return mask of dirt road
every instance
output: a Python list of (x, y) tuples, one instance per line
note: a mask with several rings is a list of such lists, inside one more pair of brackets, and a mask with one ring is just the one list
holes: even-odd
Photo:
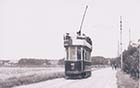
[(28, 85), (16, 87), (14, 88), (117, 88), (117, 86), (116, 81), (117, 83), (116, 75), (116, 71), (111, 69), (112, 68), (107, 68), (98, 70), (92, 72), (92, 76), (88, 78), (84, 79), (70, 80), (72, 79), (67, 80), (63, 78), (56, 79), (42, 82)]

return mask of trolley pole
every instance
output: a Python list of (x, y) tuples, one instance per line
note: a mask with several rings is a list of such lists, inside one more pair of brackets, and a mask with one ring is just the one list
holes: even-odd
[(77, 32), (80, 36), (81, 34), (81, 32), (83, 24), (85, 17), (88, 7), (88, 6), (87, 4), (83, 15), (83, 16), (80, 26), (80, 30)]
[(120, 16), (120, 52), (121, 56), (120, 54), (121, 58), (121, 69), (123, 69), (123, 50), (122, 47), (123, 49), (122, 44), (123, 46), (122, 41), (122, 16)]

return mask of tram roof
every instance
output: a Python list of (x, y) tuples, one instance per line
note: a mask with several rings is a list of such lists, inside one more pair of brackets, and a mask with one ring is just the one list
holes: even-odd
[[(78, 34), (70, 34), (70, 33), (66, 33), (65, 37), (66, 37), (66, 40), (70, 41), (71, 40), (72, 40), (71, 43), (69, 43), (68, 45), (72, 45), (72, 46), (85, 46), (88, 47), (89, 49), (92, 49), (92, 42), (90, 38), (84, 34), (81, 35), (78, 35)], [(67, 44), (66, 45), (67, 45)]]

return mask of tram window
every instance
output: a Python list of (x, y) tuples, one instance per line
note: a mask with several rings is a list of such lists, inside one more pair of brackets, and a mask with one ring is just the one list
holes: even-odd
[(85, 58), (84, 51), (84, 47), (82, 51), (82, 57), (84, 61)]
[(91, 52), (87, 51), (87, 60), (90, 60), (90, 53)]
[(87, 58), (88, 54), (87, 56), (87, 51), (85, 51), (85, 60), (87, 60), (88, 56)]
[(88, 59), (90, 62), (91, 55), (90, 51), (88, 51)]
[(82, 49), (82, 55), (83, 61), (85, 59), (84, 56), (85, 56), (84, 53), (84, 49)]
[(75, 47), (70, 47), (70, 58), (71, 60), (75, 60), (76, 57), (75, 52)]
[(77, 47), (77, 59), (80, 60), (81, 60), (81, 48), (79, 47)]
[(91, 53), (89, 51), (89, 61), (91, 61)]
[(85, 48), (85, 54), (84, 52), (85, 56), (85, 60), (90, 60), (90, 54), (89, 50), (86, 50)]
[(68, 59), (69, 58), (68, 49), (67, 47), (66, 49), (66, 59)]

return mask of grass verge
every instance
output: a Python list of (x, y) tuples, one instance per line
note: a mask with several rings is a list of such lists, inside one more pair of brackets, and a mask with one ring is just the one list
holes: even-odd
[(134, 79), (130, 77), (131, 76), (127, 74), (120, 70), (118, 70), (117, 73), (116, 78), (117, 76), (117, 82), (118, 88), (139, 88), (139, 82), (140, 80), (139, 79), (135, 80)]
[(49, 74), (44, 73), (38, 74), (34, 74), (26, 76), (15, 77), (9, 78), (3, 81), (4, 80), (0, 80), (0, 88), (10, 88), (16, 86), (29, 84), (39, 82), (48, 80), (58, 78), (60, 78), (64, 77), (64, 72), (59, 72), (55, 73), (51, 73)]

